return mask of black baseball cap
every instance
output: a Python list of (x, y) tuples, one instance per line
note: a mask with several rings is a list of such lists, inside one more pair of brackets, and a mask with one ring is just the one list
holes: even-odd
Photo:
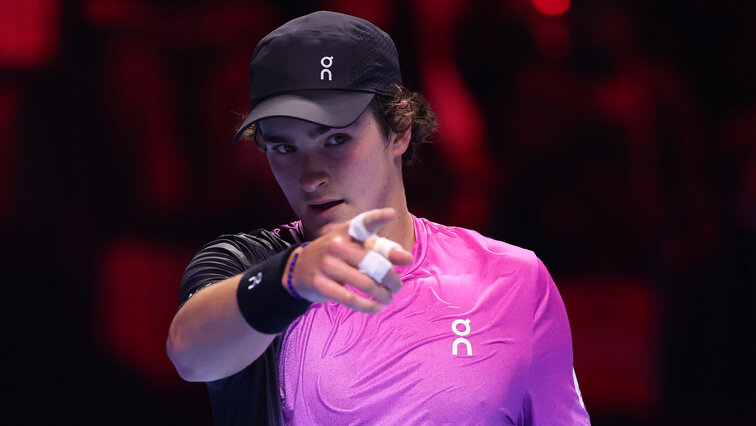
[(250, 95), (252, 109), (233, 139), (234, 143), (250, 125), (261, 119), (271, 117), (292, 117), (335, 128), (345, 127), (353, 123), (362, 113), (376, 94), (393, 95), (393, 85), (402, 85), (400, 69), (396, 47), (389, 35), (368, 21), (353, 16), (327, 11), (318, 11), (287, 22), (263, 38), (255, 48), (250, 66)]

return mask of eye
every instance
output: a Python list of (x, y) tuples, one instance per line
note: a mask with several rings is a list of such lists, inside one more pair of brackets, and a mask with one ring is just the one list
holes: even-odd
[(296, 149), (294, 146), (286, 144), (276, 144), (271, 147), (271, 150), (277, 153), (278, 154), (283, 154), (281, 155), (289, 154), (296, 151)]
[(346, 134), (340, 133), (336, 134), (334, 134), (329, 137), (326, 142), (326, 145), (333, 146), (335, 146), (342, 145), (350, 140), (350, 136)]

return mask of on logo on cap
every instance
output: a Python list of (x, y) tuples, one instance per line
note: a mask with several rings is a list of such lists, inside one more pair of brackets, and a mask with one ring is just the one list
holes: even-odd
[(325, 56), (321, 58), (320, 63), (324, 68), (321, 71), (320, 75), (320, 79), (323, 80), (326, 73), (327, 73), (329, 82), (330, 81), (332, 81), (332, 74), (329, 68), (332, 66), (333, 62), (333, 56)]

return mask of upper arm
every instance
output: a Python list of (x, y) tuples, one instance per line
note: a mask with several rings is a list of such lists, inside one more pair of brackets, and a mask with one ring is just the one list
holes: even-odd
[(190, 381), (206, 381), (224, 377), (239, 371), (259, 356), (275, 336), (254, 330), (241, 314), (237, 301), (237, 290), (240, 277), (248, 268), (264, 263), (265, 259), (287, 245), (248, 234), (240, 234), (235, 236), (224, 236), (202, 248), (189, 264), (183, 276), (180, 293), (181, 306), (171, 324), (166, 345), (167, 352), (181, 376)]

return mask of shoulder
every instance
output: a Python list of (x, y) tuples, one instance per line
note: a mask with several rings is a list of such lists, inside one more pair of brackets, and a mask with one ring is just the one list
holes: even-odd
[(295, 244), (301, 240), (301, 232), (297, 222), (269, 230), (259, 229), (254, 231), (223, 235), (204, 245), (193, 258), (185, 270), (182, 280), (180, 297), (182, 302), (186, 300), (197, 290), (212, 283), (220, 281), (238, 274)]
[(249, 232), (222, 235), (203, 246), (198, 255), (223, 255), (235, 259), (244, 264), (253, 264), (264, 260), (271, 255), (276, 253), (286, 248), (292, 244), (281, 238), (278, 234), (268, 230), (259, 229)]
[(260, 262), (292, 245), (301, 242), (301, 231), (297, 221), (271, 230), (259, 229), (253, 231), (222, 235), (202, 247), (195, 258), (204, 255), (223, 255), (237, 260), (243, 265), (248, 267)]
[(458, 254), (463, 253), (468, 257), (473, 257), (478, 260), (489, 262), (504, 262), (514, 267), (530, 269), (533, 273), (537, 273), (539, 260), (533, 251), (485, 236), (476, 231), (465, 228), (440, 224), (423, 218), (417, 218), (427, 233), (429, 247), (434, 247)]
[(483, 290), (493, 286), (502, 291), (516, 290), (516, 294), (532, 302), (540, 297), (546, 292), (551, 278), (543, 264), (533, 251), (485, 236), (476, 231), (464, 228), (444, 225), (418, 218), (418, 236), (422, 243), (423, 269), (435, 270), (444, 275), (460, 282), (466, 282), (468, 286), (475, 286)]

